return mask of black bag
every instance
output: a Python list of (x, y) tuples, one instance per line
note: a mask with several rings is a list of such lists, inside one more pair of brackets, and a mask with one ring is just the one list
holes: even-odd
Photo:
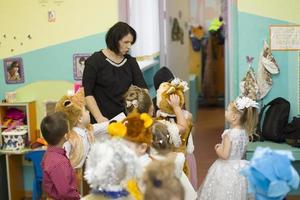
[[(287, 125), (290, 111), (290, 103), (282, 97), (280, 97), (273, 99), (273, 100), (263, 107), (259, 115), (259, 119), (257, 127), (257, 132), (260, 136), (261, 141), (262, 140), (267, 139), (265, 140), (270, 140), (276, 142), (284, 142), (285, 139), (284, 134), (284, 129)], [(265, 109), (266, 110), (265, 114), (264, 119), (262, 119), (264, 114)]]
[(285, 138), (286, 143), (287, 143), (292, 146), (296, 147), (300, 147), (300, 117), (294, 117), (292, 121), (288, 124), (284, 130)]

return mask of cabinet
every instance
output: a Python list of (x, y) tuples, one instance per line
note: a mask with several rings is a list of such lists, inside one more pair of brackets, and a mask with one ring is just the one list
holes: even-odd
[[(0, 150), (0, 154), (5, 154), (6, 169), (8, 197), (9, 200), (24, 199), (25, 195), (23, 184), (23, 155), (27, 152), (31, 150), (27, 148), (20, 150), (16, 151), (10, 150), (11, 151), (5, 150)], [(34, 100), (29, 102), (4, 103), (0, 103), (0, 124), (3, 124), (6, 111), (10, 108), (17, 108), (24, 111), (26, 118), (26, 124), (28, 129), (27, 136), (28, 141), (34, 141), (37, 139), (36, 116), (36, 104)], [(2, 140), (1, 131), (8, 127), (0, 126), (0, 136)]]
[[(28, 137), (27, 137), (29, 141), (35, 141), (37, 138), (37, 130), (36, 125), (37, 121), (36, 112), (36, 105), (35, 101), (31, 101), (29, 102), (25, 102), (5, 103), (0, 103), (0, 125), (2, 125), (3, 124), (6, 113), (6, 111), (10, 108), (16, 108), (21, 110), (24, 111), (24, 112), (26, 116), (26, 124), (28, 127)], [(7, 127), (2, 126), (1, 127), (1, 131), (2, 131)]]

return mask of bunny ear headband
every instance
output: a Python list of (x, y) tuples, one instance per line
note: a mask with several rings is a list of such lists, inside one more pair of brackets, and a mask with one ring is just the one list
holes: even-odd
[(241, 97), (237, 97), (237, 100), (236, 98), (235, 102), (237, 109), (241, 111), (246, 108), (253, 107), (258, 109), (259, 108), (259, 104), (255, 101), (251, 99), (248, 97), (243, 96)]

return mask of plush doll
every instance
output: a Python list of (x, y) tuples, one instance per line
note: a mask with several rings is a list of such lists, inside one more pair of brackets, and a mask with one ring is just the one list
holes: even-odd
[[(170, 130), (170, 134), (175, 151), (179, 152), (188, 153), (193, 153), (193, 145), (191, 132), (192, 128), (192, 115), (187, 111), (183, 109), (185, 101), (184, 96), (184, 92), (188, 89), (187, 82), (183, 81), (178, 78), (174, 78), (171, 82), (167, 82), (161, 83), (157, 92), (157, 105), (159, 109), (156, 115), (158, 120), (168, 126)], [(177, 105), (181, 108), (178, 110), (177, 106), (172, 105), (171, 98), (174, 95), (178, 97), (179, 100)], [(187, 163), (185, 163), (184, 171), (188, 176), (188, 170), (189, 171)], [(189, 152), (186, 151), (189, 150)]]

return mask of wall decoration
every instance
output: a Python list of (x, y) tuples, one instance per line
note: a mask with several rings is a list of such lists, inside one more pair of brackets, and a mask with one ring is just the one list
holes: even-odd
[(85, 66), (85, 61), (91, 54), (86, 53), (84, 54), (74, 54), (73, 57), (73, 74), (74, 80), (82, 80), (83, 71)]
[(54, 10), (50, 10), (49, 12), (48, 10), (48, 22), (55, 22), (56, 18), (55, 11)]
[(299, 51), (300, 49), (300, 25), (274, 25), (270, 26), (270, 46), (271, 50), (293, 51)]
[(252, 65), (254, 58), (255, 57), (247, 56), (246, 55), (246, 59), (248, 64), (248, 69), (244, 78), (241, 80), (240, 85), (240, 90), (242, 95), (248, 97), (253, 100), (257, 100), (257, 98), (259, 94), (259, 87), (257, 82), (255, 73), (253, 68)]
[(179, 9), (178, 14), (179, 19), (183, 18), (182, 17), (182, 11), (180, 10)]
[(9, 84), (24, 83), (24, 70), (23, 65), (22, 58), (18, 57), (19, 58), (16, 57), (12, 58), (8, 58), (3, 60), (4, 64), (4, 72), (6, 83)]
[(280, 71), (279, 67), (274, 57), (273, 56), (270, 48), (266, 41), (264, 41), (264, 45), (259, 59), (257, 73), (257, 81), (259, 89), (259, 95), (258, 100), (262, 99), (267, 95), (271, 88), (273, 84), (272, 76), (278, 74)]
[(171, 35), (172, 41), (180, 41), (181, 44), (184, 44), (184, 33), (182, 28), (180, 27), (179, 22), (177, 18), (174, 18), (173, 20), (172, 31)]

